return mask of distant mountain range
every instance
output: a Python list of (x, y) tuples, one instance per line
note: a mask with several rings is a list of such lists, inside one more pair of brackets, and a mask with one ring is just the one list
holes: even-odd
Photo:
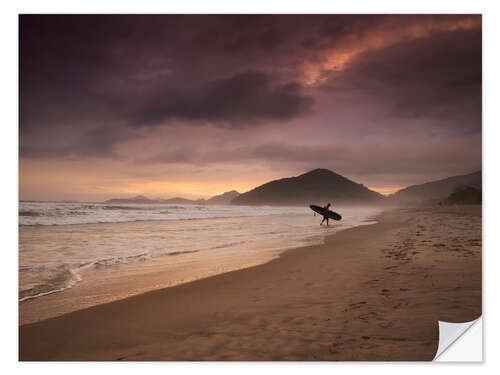
[[(192, 200), (179, 197), (168, 199), (150, 199), (143, 196), (121, 199), (111, 199), (103, 202), (109, 204), (125, 204), (129, 203), (142, 204), (153, 203), (176, 204), (235, 205), (298, 205), (321, 204), (329, 202), (335, 205), (399, 205), (458, 201), (463, 198), (468, 202), (477, 201), (482, 187), (482, 172), (480, 171), (466, 175), (455, 176), (422, 184), (409, 186), (389, 196), (384, 196), (364, 186), (336, 173), (326, 169), (315, 169), (299, 176), (280, 179), (271, 181), (242, 194), (234, 190), (206, 199)], [(449, 199), (452, 194), (467, 187), (475, 188), (476, 194), (470, 189)]]
[(150, 199), (144, 196), (138, 196), (130, 198), (116, 198), (105, 201), (104, 203), (109, 204), (152, 204), (156, 203), (167, 204), (190, 204), (221, 205), (225, 205), (230, 204), (233, 199), (239, 195), (238, 191), (232, 190), (219, 195), (217, 195), (206, 200), (204, 199), (192, 200), (184, 198), (178, 197), (167, 199)]
[(335, 204), (377, 204), (381, 203), (385, 200), (384, 196), (344, 177), (327, 169), (316, 169), (296, 177), (285, 178), (269, 182), (239, 196), (232, 200), (232, 205), (299, 205), (320, 204), (328, 202)]
[(104, 202), (102, 203), (112, 203), (110, 204), (119, 203), (146, 203), (144, 204), (150, 203), (155, 201), (151, 200), (144, 196), (135, 196), (137, 197), (129, 198), (123, 198), (125, 199), (117, 198), (111, 199)]
[(470, 174), (450, 177), (445, 179), (433, 181), (418, 185), (413, 185), (400, 190), (394, 194), (387, 197), (391, 203), (400, 204), (408, 204), (426, 202), (430, 203), (440, 201), (447, 198), (458, 189), (461, 189), (465, 187), (472, 187), (481, 190), (482, 186), (482, 171), (478, 171)]
[(230, 204), (232, 201), (234, 199), (240, 195), (240, 193), (234, 190), (223, 193), (223, 194), (215, 196), (207, 200), (206, 203), (207, 204), (221, 205)]

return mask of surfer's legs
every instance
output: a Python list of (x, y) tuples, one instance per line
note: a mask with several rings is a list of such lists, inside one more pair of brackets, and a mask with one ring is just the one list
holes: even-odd
[(327, 227), (328, 225), (328, 217), (326, 216), (324, 216), (322, 222), (320, 224), (321, 226), (326, 219), (327, 222)]

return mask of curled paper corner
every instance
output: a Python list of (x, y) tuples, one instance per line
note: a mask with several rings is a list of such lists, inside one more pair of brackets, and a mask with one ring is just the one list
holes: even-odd
[(439, 345), (435, 356), (433, 360), (436, 361), (449, 362), (453, 361), (460, 362), (465, 362), (482, 361), (482, 316), (470, 322), (458, 323), (454, 323), (439, 321)]

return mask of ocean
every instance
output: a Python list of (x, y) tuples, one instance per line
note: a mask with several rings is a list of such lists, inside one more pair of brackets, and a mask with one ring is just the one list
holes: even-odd
[[(99, 295), (110, 299), (111, 293), (116, 298), (132, 294), (136, 290), (132, 277), (148, 273), (159, 273), (154, 282), (142, 282), (140, 292), (181, 283), (269, 261), (286, 249), (322, 243), (325, 236), (346, 228), (372, 223), (380, 208), (337, 208), (344, 218), (341, 222), (330, 221), (331, 227), (319, 226), (322, 217), (316, 215), (307, 207), (266, 207), (145, 204), (67, 203), (21, 201), (19, 209), (19, 299), (21, 303), (56, 294), (63, 298), (66, 290), (76, 289), (88, 279), (98, 285)], [(114, 282), (113, 291), (106, 292), (107, 285), (111, 283), (110, 274), (117, 280), (117, 275), (126, 275), (128, 281), (122, 290)], [(86, 299), (94, 304), (103, 302), (104, 298), (79, 295), (82, 300)]]

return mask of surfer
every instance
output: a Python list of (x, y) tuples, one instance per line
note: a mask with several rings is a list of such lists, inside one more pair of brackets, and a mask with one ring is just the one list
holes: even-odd
[(329, 202), (327, 205), (323, 207), (323, 219), (319, 226), (321, 226), (326, 219), (326, 221), (328, 227), (329, 218), (328, 214), (329, 210), (329, 208), (331, 205)]

